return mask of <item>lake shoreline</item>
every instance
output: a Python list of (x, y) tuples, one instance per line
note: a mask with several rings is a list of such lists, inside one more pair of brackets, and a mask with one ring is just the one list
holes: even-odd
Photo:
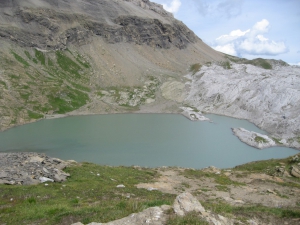
[(296, 149), (277, 147), (258, 151), (254, 148), (244, 144), (232, 133), (231, 127), (242, 127), (259, 132), (263, 132), (254, 125), (246, 120), (242, 120), (210, 114), (204, 115), (211, 120), (201, 123), (193, 122), (176, 113), (152, 114), (154, 113), (144, 113), (108, 114), (104, 117), (100, 115), (83, 115), (79, 116), (69, 115), (63, 118), (59, 115), (60, 119), (45, 119), (33, 124), (4, 132), (0, 136), (0, 149), (4, 152), (28, 152), (34, 151), (49, 154), (53, 157), (67, 159), (72, 155), (76, 161), (90, 161), (94, 163), (110, 165), (138, 165), (150, 167), (165, 166), (175, 166), (197, 168), (202, 168), (212, 165), (222, 168), (226, 168), (252, 161), (285, 157), (298, 153)]

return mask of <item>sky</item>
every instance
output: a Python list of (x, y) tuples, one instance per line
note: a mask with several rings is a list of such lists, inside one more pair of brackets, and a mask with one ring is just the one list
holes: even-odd
[(257, 58), (280, 59), (292, 65), (300, 65), (300, 0), (150, 0), (163, 5), (166, 10), (173, 13), (175, 18), (185, 23), (200, 38), (207, 44), (219, 51), (232, 55), (249, 59)]

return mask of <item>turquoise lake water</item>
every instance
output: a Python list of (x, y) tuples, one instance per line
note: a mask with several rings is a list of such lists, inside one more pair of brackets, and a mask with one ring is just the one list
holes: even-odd
[(181, 115), (169, 114), (116, 114), (110, 115), (76, 116), (57, 119), (45, 120), (13, 128), (0, 133), (0, 152), (36, 152), (45, 153), (50, 156), (65, 159), (73, 159), (80, 162), (85, 161), (114, 166), (122, 165), (127, 166), (136, 165), (152, 167), (165, 166), (176, 166), (194, 168), (202, 168), (212, 165), (221, 168), (233, 167), (247, 162), (266, 159), (287, 157), (299, 153), (298, 150), (282, 147), (274, 147), (262, 150), (258, 150), (243, 143), (232, 133), (231, 128), (240, 127), (256, 132), (265, 133), (247, 121), (216, 115), (207, 115), (213, 122), (191, 121)]

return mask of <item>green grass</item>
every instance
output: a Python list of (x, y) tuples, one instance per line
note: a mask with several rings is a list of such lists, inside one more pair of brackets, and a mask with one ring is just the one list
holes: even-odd
[(258, 143), (267, 143), (267, 140), (262, 137), (258, 136), (256, 136), (254, 140)]
[(231, 65), (229, 61), (224, 61), (226, 62), (222, 62), (221, 65), (224, 69), (231, 69)]
[(236, 165), (235, 170), (241, 171), (254, 172), (266, 172), (266, 170), (273, 168), (277, 167), (275, 166), (280, 166), (279, 160), (272, 159), (270, 160), (266, 160), (254, 162), (251, 162), (243, 165), (237, 166)]
[[(229, 59), (231, 61), (236, 63), (249, 64), (260, 67), (266, 69), (272, 69), (272, 66), (270, 62), (268, 62), (268, 60), (260, 58), (258, 58), (250, 60), (244, 58), (240, 58), (233, 56), (225, 54), (227, 59)], [(276, 60), (277, 63), (283, 66), (287, 66), (288, 64), (280, 60)]]
[(201, 218), (199, 216), (197, 213), (190, 213), (182, 217), (180, 216), (174, 216), (169, 219), (166, 224), (167, 225), (208, 225), (209, 223), (205, 221)]
[[(0, 214), (1, 222), (8, 225), (21, 224), (71, 224), (80, 221), (85, 223), (96, 222), (107, 222), (127, 216), (132, 213), (141, 211), (149, 207), (173, 203), (175, 196), (155, 191), (150, 191), (143, 189), (138, 189), (134, 186), (139, 183), (152, 181), (157, 175), (155, 171), (148, 169), (135, 169), (131, 167), (114, 167), (102, 166), (89, 163), (83, 163), (82, 165), (74, 166), (66, 169), (66, 172), (70, 173), (71, 177), (64, 183), (49, 183), (48, 187), (43, 184), (32, 186), (12, 186), (0, 185)], [(119, 184), (124, 184), (126, 188), (115, 188)], [(127, 198), (129, 192), (131, 197)]]
[(81, 78), (81, 74), (80, 76), (79, 72), (81, 69), (81, 67), (70, 58), (64, 53), (61, 51), (56, 51), (57, 63), (62, 70), (69, 73), (70, 75), (74, 75), (76, 79), (77, 78)]
[(70, 82), (74, 88), (81, 90), (82, 91), (89, 92), (92, 90), (90, 88), (82, 85), (74, 82)]
[(4, 81), (0, 81), (0, 84), (4, 86), (4, 89), (7, 89), (7, 86), (5, 82)]
[(272, 138), (275, 142), (277, 144), (282, 144), (280, 139), (273, 137)]
[[(283, 159), (275, 159), (265, 160), (247, 163), (242, 165), (236, 166), (233, 170), (239, 171), (243, 171), (247, 173), (264, 173), (270, 175), (272, 175), (276, 174), (276, 167), (284, 165), (286, 170), (289, 170), (291, 166), (297, 163), (292, 161), (293, 156)], [(290, 180), (282, 183), (278, 182), (275, 183), (282, 186), (296, 187), (300, 187), (299, 183), (299, 178), (293, 178), (293, 177), (288, 179)]]
[(44, 117), (44, 116), (38, 113), (33, 112), (29, 110), (27, 110), (27, 111), (29, 118), (34, 119), (39, 119)]
[(196, 64), (191, 65), (189, 71), (192, 72), (193, 75), (198, 72), (199, 72), (202, 66), (200, 66), (202, 65), (198, 63)]
[(24, 52), (28, 59), (32, 60), (32, 58), (29, 52), (25, 50)]
[(229, 188), (227, 186), (223, 185), (217, 185), (216, 188), (218, 191), (228, 192), (229, 190)]
[(232, 180), (228, 177), (222, 174), (217, 175), (217, 174), (206, 172), (205, 172), (201, 170), (195, 170), (187, 169), (181, 174), (184, 175), (186, 177), (193, 179), (200, 179), (204, 177), (214, 179), (216, 183), (225, 186), (223, 185), (227, 185), (242, 186), (246, 184), (238, 182)]
[(206, 210), (210, 210), (216, 213), (225, 215), (228, 214), (233, 214), (238, 216), (241, 215), (250, 215), (248, 214), (255, 216), (264, 214), (274, 216), (280, 218), (299, 218), (300, 216), (300, 210), (298, 209), (291, 209), (274, 207), (268, 207), (260, 205), (248, 206), (238, 206), (240, 207), (230, 205), (226, 203), (220, 202), (203, 202), (202, 204)]
[(36, 49), (35, 50), (35, 56), (37, 60), (41, 63), (41, 65), (45, 66), (45, 54), (43, 52), (39, 51)]
[(11, 51), (11, 52), (16, 60), (22, 64), (23, 64), (25, 68), (30, 66), (30, 64), (24, 59), (16, 53), (13, 51)]
[(63, 114), (64, 113), (72, 111), (86, 104), (89, 99), (88, 95), (78, 90), (74, 89), (70, 87), (65, 87), (67, 88), (61, 89), (63, 90), (56, 88), (56, 94), (50, 94), (47, 96), (52, 109), (55, 110), (55, 113)]

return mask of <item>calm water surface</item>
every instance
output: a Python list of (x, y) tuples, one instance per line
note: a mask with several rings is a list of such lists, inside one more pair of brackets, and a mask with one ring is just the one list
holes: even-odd
[(282, 158), (299, 153), (299, 150), (281, 147), (275, 147), (262, 150), (258, 150), (240, 142), (238, 138), (234, 136), (231, 130), (232, 127), (242, 127), (249, 130), (264, 133), (252, 124), (244, 120), (240, 120), (222, 116), (212, 115), (206, 115), (214, 122), (193, 122), (180, 115), (166, 114), (119, 114), (113, 115), (80, 116), (49, 120), (43, 120), (38, 122), (17, 127), (0, 133), (0, 152), (24, 152), (31, 151), (45, 153), (50, 156), (65, 159), (73, 159), (77, 161), (86, 161), (109, 165), (137, 165), (153, 167), (162, 166), (175, 166), (201, 168), (212, 165), (222, 168), (231, 167), (251, 161), (274, 158)]

